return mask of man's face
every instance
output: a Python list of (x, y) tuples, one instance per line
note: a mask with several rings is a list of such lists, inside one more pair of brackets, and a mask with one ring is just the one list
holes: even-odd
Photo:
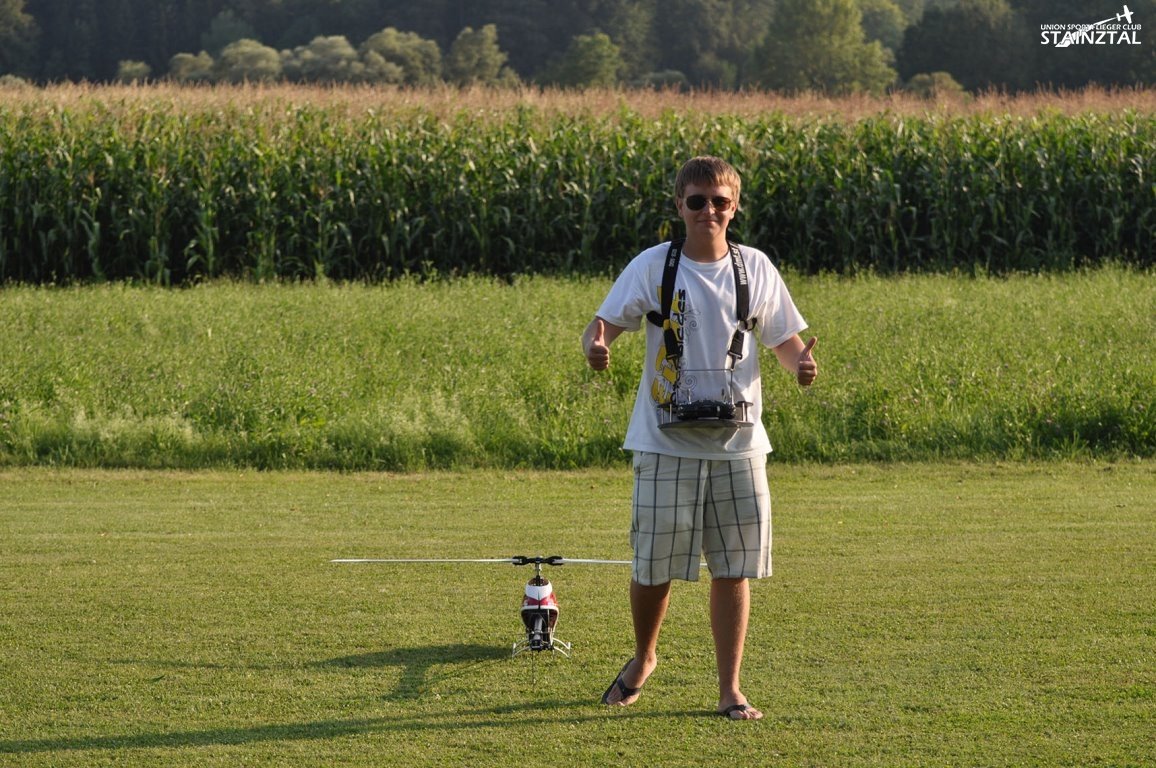
[[(704, 186), (688, 184), (681, 199), (676, 201), (678, 211), (685, 224), (688, 237), (713, 237), (724, 235), (727, 227), (734, 216), (736, 208), (733, 191), (729, 185), (713, 186)], [(694, 209), (696, 205), (701, 205), (698, 210)], [(715, 203), (719, 203), (721, 207), (716, 207)]]

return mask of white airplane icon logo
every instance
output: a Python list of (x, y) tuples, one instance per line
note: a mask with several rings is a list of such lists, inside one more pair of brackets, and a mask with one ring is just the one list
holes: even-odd
[(1084, 36), (1097, 28), (1107, 24), (1121, 21), (1127, 24), (1131, 24), (1133, 13), (1125, 4), (1121, 12), (1113, 16), (1091, 24), (1083, 25), (1074, 31), (1066, 33), (1061, 40), (1056, 43), (1056, 47), (1065, 48), (1080, 40), (1081, 36)]

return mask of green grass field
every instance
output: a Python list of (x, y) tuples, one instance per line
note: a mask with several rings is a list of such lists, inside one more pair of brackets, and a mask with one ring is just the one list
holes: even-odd
[[(610, 279), (525, 278), (511, 284), (479, 279), (385, 284), (212, 284), (181, 291), (114, 285), (60, 289), (6, 287), (1, 290), (0, 379), (0, 466), (36, 465), (178, 469), (220, 468), (386, 470), (497, 468), (568, 469), (622, 464), (620, 445), (638, 381), (643, 346), (636, 333), (617, 341), (609, 375), (588, 371), (577, 339), (609, 288)], [(792, 293), (819, 340), (820, 380), (803, 392), (764, 349), (764, 418), (781, 460), (846, 463), (888, 460), (1156, 457), (1156, 283), (1151, 272), (1109, 267), (1091, 272), (981, 279), (936, 275), (884, 279), (787, 276)]]
[(711, 715), (715, 694), (705, 584), (677, 584), (660, 648), (661, 666), (634, 707), (610, 711), (596, 700), (631, 650), (625, 568), (572, 566), (550, 572), (564, 607), (558, 634), (574, 643), (574, 658), (507, 657), (520, 626), (516, 611), (528, 569), (508, 566), (338, 566), (328, 560), (344, 556), (503, 557), (518, 553), (627, 558), (629, 471), (618, 468), (562, 473), (499, 470), (405, 475), (217, 471), (198, 473), (29, 469), (0, 471), (0, 692), (0, 766), (452, 765), (1145, 766), (1156, 763), (1156, 466), (1151, 462), (955, 463), (817, 466), (772, 462), (776, 575), (756, 584), (743, 687), (768, 716), (761, 723), (730, 723)]

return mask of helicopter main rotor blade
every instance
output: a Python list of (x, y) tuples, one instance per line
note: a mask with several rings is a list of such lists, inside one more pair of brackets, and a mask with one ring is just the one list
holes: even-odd
[[(470, 563), (493, 564), (508, 564), (521, 565), (537, 562), (550, 565), (583, 564), (608, 565), (631, 565), (633, 561), (625, 560), (591, 559), (554, 557), (546, 558), (532, 558), (521, 556), (506, 558), (478, 559), (440, 558), (352, 558), (332, 559), (330, 563), (347, 564), (429, 563)], [(700, 562), (700, 568), (708, 567), (705, 562)]]
[(633, 561), (622, 560), (588, 559), (581, 559), (563, 558), (559, 564), (595, 564), (618, 565), (631, 565)]
[[(556, 564), (560, 565), (571, 564), (595, 564), (618, 565), (632, 565), (633, 561), (623, 560), (584, 559), (578, 559), (564, 558)], [(699, 568), (707, 568), (709, 564), (700, 561)]]
[(351, 564), (384, 563), (496, 563), (513, 564), (513, 558), (488, 559), (457, 559), (435, 558), (423, 559), (403, 558), (399, 559), (381, 558), (345, 558), (330, 560), (331, 563)]

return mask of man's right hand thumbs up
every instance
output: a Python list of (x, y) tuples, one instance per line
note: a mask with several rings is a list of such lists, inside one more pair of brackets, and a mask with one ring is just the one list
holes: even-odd
[(807, 386), (811, 385), (817, 377), (818, 367), (812, 355), (812, 351), (817, 342), (817, 337), (812, 336), (805, 345), (800, 355), (797, 366), (797, 379), (800, 385)]
[(606, 328), (605, 323), (601, 318), (595, 317), (584, 334), (584, 343), (585, 353), (588, 363), (592, 369), (598, 371), (605, 370), (609, 367), (610, 359), (610, 353), (606, 338)]

